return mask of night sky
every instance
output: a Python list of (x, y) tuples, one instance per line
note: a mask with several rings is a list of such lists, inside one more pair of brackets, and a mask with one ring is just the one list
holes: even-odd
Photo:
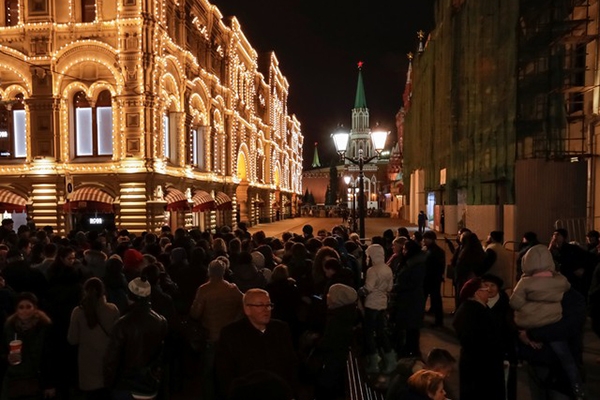
[(377, 122), (395, 135), (395, 115), (402, 105), (402, 94), (406, 78), (407, 62), (406, 53), (415, 51), (418, 42), (416, 32), (421, 29), (427, 33), (433, 28), (433, 0), (317, 0), (211, 0), (225, 16), (235, 15), (252, 46), (259, 52), (275, 51), (282, 71), (290, 84), (288, 111), (300, 120), (305, 138), (304, 155), (304, 167), (309, 169), (313, 156), (314, 142), (318, 140), (321, 163), (325, 165), (336, 155), (330, 134), (340, 122), (349, 129), (357, 82), (357, 61), (363, 61), (363, 77), (372, 128)]

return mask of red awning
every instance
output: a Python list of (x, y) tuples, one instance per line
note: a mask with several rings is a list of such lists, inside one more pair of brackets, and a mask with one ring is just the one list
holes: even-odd
[(26, 211), (26, 205), (27, 201), (22, 197), (8, 190), (4, 189), (0, 189), (0, 211), (4, 212), (17, 213), (22, 213)]
[(90, 186), (84, 186), (74, 191), (64, 206), (65, 211), (72, 212), (76, 211), (81, 212), (91, 212), (112, 213), (114, 212), (113, 205), (114, 199), (110, 195), (99, 188)]
[(209, 210), (215, 209), (215, 201), (210, 194), (206, 192), (201, 190), (197, 190), (192, 198), (193, 204), (193, 212), (201, 212)]
[(219, 210), (231, 210), (232, 208), (232, 199), (226, 194), (220, 191), (219, 191), (215, 193), (215, 199), (216, 209)]
[(189, 211), (189, 206), (187, 198), (182, 192), (174, 188), (169, 188), (165, 197), (166, 202), (167, 200), (166, 211)]

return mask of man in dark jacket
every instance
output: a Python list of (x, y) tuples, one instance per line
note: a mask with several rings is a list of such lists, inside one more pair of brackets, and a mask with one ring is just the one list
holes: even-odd
[(105, 386), (111, 389), (115, 400), (130, 399), (135, 396), (151, 399), (158, 394), (160, 380), (163, 343), (168, 331), (166, 319), (151, 309), (149, 300), (151, 292), (151, 285), (142, 278), (136, 278), (129, 283), (129, 297), (134, 302), (129, 312), (118, 320), (111, 333), (109, 345), (104, 360), (104, 374)]
[(444, 251), (436, 242), (437, 237), (435, 231), (428, 231), (423, 234), (424, 245), (427, 247), (425, 263), (426, 273), (424, 283), (425, 300), (430, 297), (430, 311), (434, 314), (435, 318), (434, 327), (443, 327), (443, 307), (441, 293), (441, 285), (444, 273), (446, 260)]
[(234, 381), (256, 371), (268, 371), (277, 375), (287, 382), (293, 389), (297, 388), (297, 361), (289, 328), (284, 322), (271, 319), (272, 306), (268, 292), (261, 289), (250, 289), (243, 296), (243, 306), (246, 317), (241, 320), (234, 322), (222, 329), (217, 347), (216, 358), (216, 368), (217, 380), (221, 394), (226, 395), (231, 388)]
[(554, 259), (558, 271), (566, 277), (573, 288), (580, 292), (584, 297), (587, 296), (591, 279), (595, 265), (596, 257), (592, 254), (587, 252), (577, 245), (568, 242), (568, 232), (561, 228), (554, 231), (549, 247)]

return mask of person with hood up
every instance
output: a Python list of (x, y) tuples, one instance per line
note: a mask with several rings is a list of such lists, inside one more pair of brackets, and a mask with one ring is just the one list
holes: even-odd
[[(515, 311), (515, 323), (521, 329), (541, 328), (562, 320), (562, 307), (561, 303), (563, 296), (571, 287), (569, 280), (556, 271), (552, 254), (546, 246), (540, 244), (531, 247), (524, 256), (522, 264), (523, 274), (516, 286), (510, 300), (510, 305)], [(567, 338), (549, 342), (550, 346), (560, 361), (570, 383), (575, 399), (584, 399), (584, 393), (582, 379), (578, 366), (571, 352)]]
[(364, 330), (366, 346), (367, 360), (366, 372), (370, 374), (380, 373), (379, 366), (378, 346), (382, 350), (385, 363), (384, 368), (381, 372), (388, 374), (394, 370), (396, 365), (396, 355), (392, 348), (391, 344), (386, 332), (386, 315), (388, 303), (388, 297), (393, 285), (393, 275), (391, 270), (385, 263), (385, 254), (384, 249), (381, 245), (375, 244), (369, 246), (366, 251), (368, 269), (366, 273), (365, 286), (361, 288), (361, 292), (366, 295), (365, 301)]

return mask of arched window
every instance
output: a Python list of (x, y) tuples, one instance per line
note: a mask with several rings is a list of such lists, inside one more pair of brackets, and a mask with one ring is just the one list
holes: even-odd
[(27, 154), (26, 129), (26, 112), (22, 94), (17, 94), (15, 101), (3, 102), (0, 106), (0, 157), (13, 159), (20, 158), (25, 158)]
[(96, 18), (96, 0), (81, 0), (81, 4), (82, 22), (94, 22)]
[(16, 26), (19, 21), (19, 0), (5, 0), (5, 26)]
[(167, 158), (169, 158), (170, 154), (170, 146), (171, 136), (170, 132), (171, 128), (170, 113), (167, 111), (163, 116), (163, 156)]
[(194, 127), (191, 131), (191, 162), (194, 166), (200, 170), (205, 170), (205, 133), (208, 127), (204, 126)]
[(75, 156), (79, 157), (84, 156), (110, 156), (113, 152), (113, 142), (112, 131), (113, 127), (112, 108), (112, 101), (110, 92), (106, 90), (100, 93), (94, 106), (92, 106), (83, 92), (77, 92), (74, 96), (73, 102), (75, 113), (75, 122), (74, 126), (75, 138)]

